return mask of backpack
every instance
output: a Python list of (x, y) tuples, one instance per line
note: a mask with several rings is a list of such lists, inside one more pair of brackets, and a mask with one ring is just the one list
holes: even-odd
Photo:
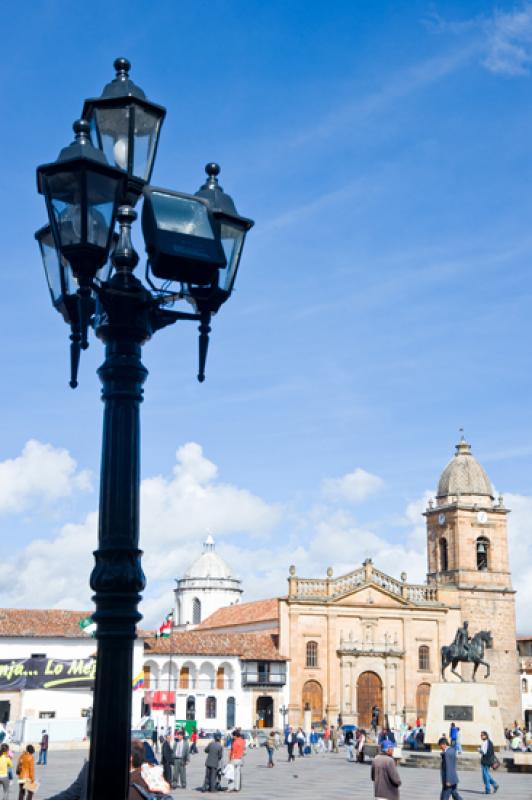
[(135, 783), (131, 785), (137, 790), (141, 797), (145, 800), (173, 800), (172, 796), (168, 794), (164, 794), (156, 792), (152, 792), (146, 789)]

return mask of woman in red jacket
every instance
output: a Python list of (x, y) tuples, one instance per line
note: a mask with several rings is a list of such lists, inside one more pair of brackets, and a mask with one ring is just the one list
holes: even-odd
[(234, 769), (234, 782), (231, 791), (240, 791), (242, 782), (241, 777), (241, 770), (242, 762), (245, 752), (245, 741), (241, 734), (240, 729), (234, 729), (230, 753), (230, 763)]

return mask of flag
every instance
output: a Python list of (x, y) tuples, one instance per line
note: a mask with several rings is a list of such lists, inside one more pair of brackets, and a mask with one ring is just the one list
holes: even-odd
[(132, 685), (133, 691), (134, 691), (140, 688), (144, 688), (144, 672), (142, 669), (137, 676), (133, 679)]
[(166, 615), (165, 619), (161, 625), (159, 629), (158, 636), (162, 638), (166, 638), (170, 636), (173, 625), (173, 610)]
[(97, 626), (91, 615), (80, 620), (79, 625), (80, 628), (85, 634), (94, 636)]

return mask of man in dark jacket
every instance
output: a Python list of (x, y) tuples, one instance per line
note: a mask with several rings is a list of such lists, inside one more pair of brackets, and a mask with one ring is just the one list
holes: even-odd
[(497, 792), (499, 787), (497, 783), (491, 775), (490, 770), (497, 760), (496, 758), (493, 744), (486, 731), (481, 731), (481, 744), (480, 748), (482, 777), (485, 787), (486, 794), (491, 794), (491, 787), (493, 787), (493, 793)]
[(175, 759), (171, 734), (166, 734), (162, 749), (161, 761), (163, 768), (163, 774), (166, 781), (172, 786), (174, 782), (173, 779), (173, 767)]
[(223, 754), (223, 748), (220, 741), (221, 737), (221, 733), (216, 733), (213, 740), (206, 746), (205, 750), (207, 757), (205, 764), (206, 770), (204, 784), (202, 788), (203, 793), (207, 791), (211, 792), (215, 791), (217, 780), (217, 773), (221, 765)]
[(458, 779), (456, 764), (456, 751), (454, 747), (450, 746), (448, 741), (445, 737), (441, 737), (438, 743), (441, 750), (441, 774), (442, 788), (440, 800), (448, 800), (450, 796), (455, 800), (463, 800), (457, 791)]
[(374, 796), (380, 800), (400, 800), (399, 788), (401, 782), (397, 768), (393, 757), (394, 743), (389, 740), (384, 740), (381, 745), (382, 749), (382, 753), (376, 756), (372, 764), (371, 771), (371, 778), (374, 783)]

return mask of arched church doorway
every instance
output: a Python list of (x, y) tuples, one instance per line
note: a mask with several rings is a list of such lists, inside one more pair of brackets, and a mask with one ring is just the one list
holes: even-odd
[(357, 722), (360, 727), (367, 729), (371, 726), (372, 709), (375, 704), (379, 707), (379, 722), (383, 723), (382, 686), (382, 681), (376, 673), (368, 671), (361, 674), (358, 679), (357, 686)]
[(257, 699), (256, 706), (256, 717), (258, 721), (259, 727), (269, 728), (273, 728), (273, 699), (269, 696), (262, 696)]
[(430, 684), (426, 683), (422, 683), (418, 685), (416, 693), (416, 711), (417, 717), (421, 720), (422, 724), (426, 724), (429, 697), (430, 693)]
[(320, 722), (323, 718), (323, 692), (321, 684), (316, 681), (308, 681), (303, 685), (302, 698), (302, 706), (303, 710), (308, 706), (311, 710), (311, 718), (312, 722)]

